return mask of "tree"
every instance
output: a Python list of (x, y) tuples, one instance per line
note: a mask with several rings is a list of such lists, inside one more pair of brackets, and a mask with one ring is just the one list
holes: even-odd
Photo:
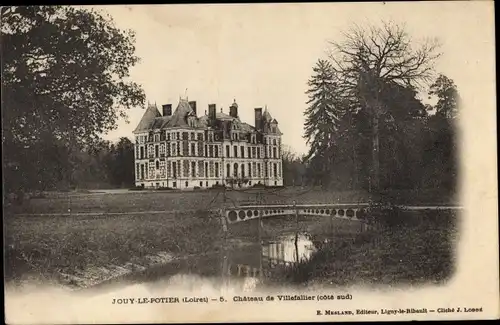
[(282, 170), (283, 178), (283, 182), (285, 186), (292, 186), (303, 185), (303, 180), (305, 172), (305, 166), (303, 162), (301, 157), (293, 151), (291, 147), (284, 145), (282, 147), (282, 152), (283, 166)]
[(111, 146), (109, 158), (107, 164), (107, 172), (111, 180), (111, 184), (120, 187), (133, 185), (135, 180), (134, 161), (134, 145), (127, 137), (121, 137), (117, 144)]
[(304, 136), (311, 147), (307, 155), (307, 159), (317, 159), (321, 169), (326, 171), (330, 164), (328, 157), (328, 153), (333, 145), (333, 136), (338, 119), (339, 120), (341, 112), (338, 106), (336, 95), (336, 87), (334, 71), (330, 62), (320, 59), (313, 68), (313, 75), (308, 82), (309, 89), (306, 92), (309, 98), (306, 104), (310, 106), (303, 112), (306, 118), (304, 126), (305, 130)]
[[(1, 30), (2, 76), (3, 142), (5, 147), (6, 159), (18, 165), (21, 155), (15, 152), (27, 151), (32, 152), (38, 150), (42, 141), (49, 144), (55, 142), (61, 143), (70, 150), (76, 150), (82, 144), (93, 142), (101, 134), (116, 127), (117, 117), (126, 117), (126, 110), (132, 107), (142, 105), (144, 101), (144, 94), (139, 85), (128, 80), (129, 71), (139, 60), (134, 54), (134, 34), (130, 31), (122, 31), (116, 28), (112, 20), (94, 11), (60, 6), (30, 6), (28, 7), (1, 7), (2, 25)], [(44, 166), (50, 164), (52, 160), (31, 161), (34, 166)], [(68, 174), (72, 168), (67, 160)]]
[(458, 112), (457, 111), (459, 99), (458, 92), (457, 88), (454, 82), (449, 78), (444, 75), (440, 74), (437, 78), (435, 82), (430, 86), (429, 96), (435, 95), (438, 100), (435, 106), (436, 114), (441, 115), (448, 118), (455, 118)]
[(370, 190), (376, 194), (379, 190), (380, 181), (379, 140), (379, 117), (388, 111), (381, 98), (383, 88), (389, 85), (398, 85), (410, 89), (415, 89), (431, 79), (434, 61), (441, 55), (437, 51), (440, 45), (434, 40), (428, 40), (415, 47), (413, 41), (402, 26), (390, 23), (383, 23), (381, 27), (372, 26), (367, 28), (355, 27), (344, 33), (344, 40), (340, 42), (331, 42), (333, 49), (330, 57), (334, 63), (333, 68), (341, 80), (339, 84), (342, 95), (358, 102), (359, 108), (367, 111), (370, 117), (372, 133), (372, 168)]

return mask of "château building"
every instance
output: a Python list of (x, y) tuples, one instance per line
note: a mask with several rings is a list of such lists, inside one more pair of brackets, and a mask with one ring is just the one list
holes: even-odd
[(259, 184), (267, 186), (283, 186), (281, 147), (281, 133), (276, 120), (270, 114), (266, 108), (254, 108), (255, 123), (254, 127), (240, 120), (236, 101), (229, 107), (229, 115), (221, 110), (217, 113), (215, 104), (210, 104), (204, 115), (198, 116), (196, 101), (181, 99), (173, 113), (171, 104), (162, 105), (162, 115), (156, 105), (149, 104), (142, 118), (134, 132), (135, 138), (135, 178), (136, 186), (153, 187), (165, 187), (183, 189), (199, 187), (204, 188), (220, 185), (239, 187), (247, 187)]

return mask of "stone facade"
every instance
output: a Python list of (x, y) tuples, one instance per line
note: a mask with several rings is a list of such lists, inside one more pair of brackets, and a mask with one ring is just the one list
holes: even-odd
[(276, 120), (272, 118), (267, 109), (255, 108), (255, 126), (250, 125), (241, 121), (238, 115), (238, 106), (236, 102), (231, 104), (229, 115), (222, 112), (216, 112), (216, 104), (209, 104), (204, 116), (198, 116), (196, 102), (180, 99), (178, 106), (172, 114), (172, 104), (163, 105), (161, 115), (156, 105), (149, 105), (134, 132), (135, 138), (135, 178), (136, 186), (153, 187), (166, 187), (179, 189), (204, 188), (220, 185), (232, 186), (236, 188), (253, 186), (257, 184), (268, 186), (283, 186), (281, 146), (281, 133)]

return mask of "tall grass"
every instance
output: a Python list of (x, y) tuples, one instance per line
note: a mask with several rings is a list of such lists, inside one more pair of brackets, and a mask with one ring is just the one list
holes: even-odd
[(385, 223), (381, 229), (362, 233), (352, 237), (341, 238), (321, 245), (317, 252), (310, 259), (292, 267), (285, 267), (277, 268), (272, 272), (271, 283), (318, 283), (324, 285), (352, 285), (356, 284), (379, 285), (413, 285), (427, 283), (442, 284), (449, 280), (454, 272), (454, 254), (456, 237), (456, 213), (441, 211), (428, 212), (423, 215), (399, 212), (402, 222)]

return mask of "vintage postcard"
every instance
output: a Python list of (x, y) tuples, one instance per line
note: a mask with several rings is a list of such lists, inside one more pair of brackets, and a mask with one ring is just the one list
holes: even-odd
[(216, 4), (1, 7), (3, 193), (5, 313), (8, 324), (170, 323), (213, 322), (290, 322), (499, 319), (499, 287), (494, 7), (490, 1)]

